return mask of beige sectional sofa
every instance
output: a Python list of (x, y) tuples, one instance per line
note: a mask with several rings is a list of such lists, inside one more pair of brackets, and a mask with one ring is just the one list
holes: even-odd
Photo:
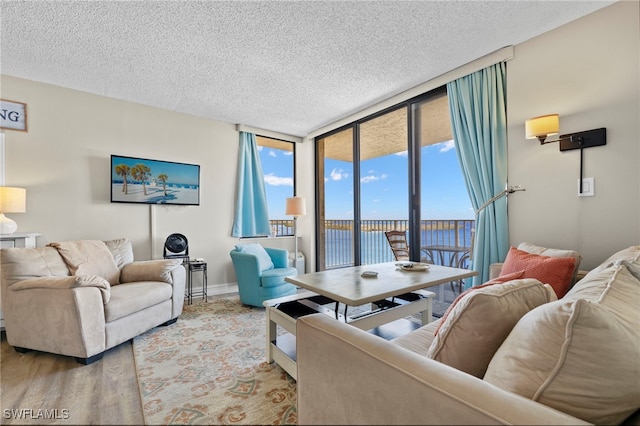
[(7, 342), (18, 351), (36, 350), (75, 357), (78, 362), (87, 364), (102, 358), (105, 350), (116, 346), (158, 325), (167, 325), (175, 322), (182, 311), (184, 298), (186, 273), (180, 259), (141, 261), (134, 261), (132, 247), (127, 238), (109, 241), (84, 240), (55, 243), (40, 248), (7, 248), (0, 251), (2, 279), (2, 307), (4, 312)]
[(640, 403), (640, 246), (633, 246), (616, 253), (581, 279), (559, 300), (546, 284), (530, 278), (517, 279), (470, 292), (460, 299), (444, 319), (427, 325), (399, 338), (388, 341), (320, 314), (303, 317), (297, 321), (298, 417), (300, 424), (615, 424), (637, 419)]

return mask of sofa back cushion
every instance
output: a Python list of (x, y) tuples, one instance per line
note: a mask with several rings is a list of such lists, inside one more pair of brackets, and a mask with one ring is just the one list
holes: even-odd
[(2, 277), (4, 285), (8, 287), (19, 281), (31, 278), (51, 276), (67, 276), (71, 275), (67, 266), (55, 248), (49, 247), (39, 247), (37, 248), (7, 248), (0, 250), (0, 256)]
[(533, 279), (519, 279), (500, 284), (495, 284), (469, 292), (460, 299), (442, 322), (439, 330), (427, 352), (427, 357), (436, 360), (482, 379), (493, 356), (511, 330), (522, 316), (539, 305), (556, 300), (555, 294), (550, 286)]
[(66, 263), (72, 275), (95, 275), (104, 278), (112, 285), (118, 284), (120, 273), (113, 256), (107, 246), (103, 241), (95, 240), (78, 240), (74, 241), (56, 242), (48, 244), (49, 246), (56, 248)]
[(116, 265), (120, 270), (126, 265), (134, 262), (134, 257), (132, 247), (129, 239), (123, 238), (118, 239), (110, 240), (104, 242), (111, 253), (115, 261)]
[(640, 265), (640, 245), (636, 245), (621, 250), (615, 253), (608, 258), (604, 261), (598, 266), (592, 269), (582, 280), (586, 281), (599, 272), (610, 267), (615, 263), (619, 263), (623, 261), (626, 261)]
[(582, 280), (561, 300), (540, 306), (527, 314), (519, 321), (490, 362), (484, 380), (501, 388), (519, 394), (594, 424), (619, 424), (640, 407), (640, 320), (637, 303), (640, 298), (640, 283), (623, 265), (614, 264)]
[(258, 267), (260, 271), (266, 271), (264, 270), (274, 269), (274, 264), (271, 258), (268, 253), (263, 246), (257, 243), (249, 243), (245, 244), (238, 244), (234, 247), (237, 251), (255, 256), (258, 261)]

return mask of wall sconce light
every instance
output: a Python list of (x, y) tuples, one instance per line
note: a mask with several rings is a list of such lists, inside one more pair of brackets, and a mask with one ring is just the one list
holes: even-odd
[(526, 139), (533, 139), (537, 138), (541, 144), (549, 143), (554, 141), (545, 141), (547, 137), (558, 134), (559, 130), (559, 114), (550, 114), (533, 118), (525, 122)]
[(554, 142), (559, 142), (559, 147), (560, 151), (580, 149), (580, 177), (579, 182), (580, 188), (578, 192), (583, 193), (583, 149), (598, 146), (606, 145), (606, 128), (602, 128), (568, 134), (560, 135), (557, 139), (551, 140), (546, 140), (550, 136), (559, 134), (559, 114), (550, 114), (532, 118), (525, 121), (525, 131), (527, 139), (538, 139), (541, 145)]
[(22, 213), (26, 212), (26, 189), (22, 188), (0, 186), (0, 234), (13, 234), (17, 229), (17, 223), (4, 215), (4, 213)]

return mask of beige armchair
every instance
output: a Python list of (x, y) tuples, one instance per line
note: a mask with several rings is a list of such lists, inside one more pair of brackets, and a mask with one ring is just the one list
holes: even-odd
[(34, 350), (72, 356), (80, 363), (88, 364), (102, 358), (105, 350), (116, 346), (156, 326), (173, 324), (182, 312), (185, 288), (185, 271), (180, 259), (141, 261), (134, 261), (130, 242), (126, 239), (105, 242), (90, 240), (64, 242), (38, 248), (9, 248), (0, 250), (0, 260), (2, 275), (2, 307), (4, 312), (7, 342), (19, 352)]

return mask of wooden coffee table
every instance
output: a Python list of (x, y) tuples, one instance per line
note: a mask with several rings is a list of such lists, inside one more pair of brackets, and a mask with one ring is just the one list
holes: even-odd
[[(296, 321), (299, 317), (315, 313), (324, 313), (361, 329), (368, 330), (417, 313), (421, 313), (422, 325), (426, 324), (432, 320), (432, 298), (435, 294), (424, 289), (440, 284), (473, 276), (478, 273), (469, 270), (433, 265), (426, 271), (403, 270), (397, 266), (397, 262), (384, 263), (336, 269), (301, 275), (286, 278), (287, 281), (309, 291), (291, 296), (264, 301), (267, 318), (266, 338), (267, 342), (267, 362), (275, 361), (296, 380), (297, 374), (295, 360), (295, 345)], [(347, 307), (365, 305), (371, 304), (370, 311), (348, 317)], [(338, 301), (346, 306), (344, 313), (338, 312), (338, 302), (334, 311), (323, 306)], [(365, 271), (377, 271), (377, 278), (365, 278), (360, 275)], [(277, 336), (278, 325), (289, 333)]]

